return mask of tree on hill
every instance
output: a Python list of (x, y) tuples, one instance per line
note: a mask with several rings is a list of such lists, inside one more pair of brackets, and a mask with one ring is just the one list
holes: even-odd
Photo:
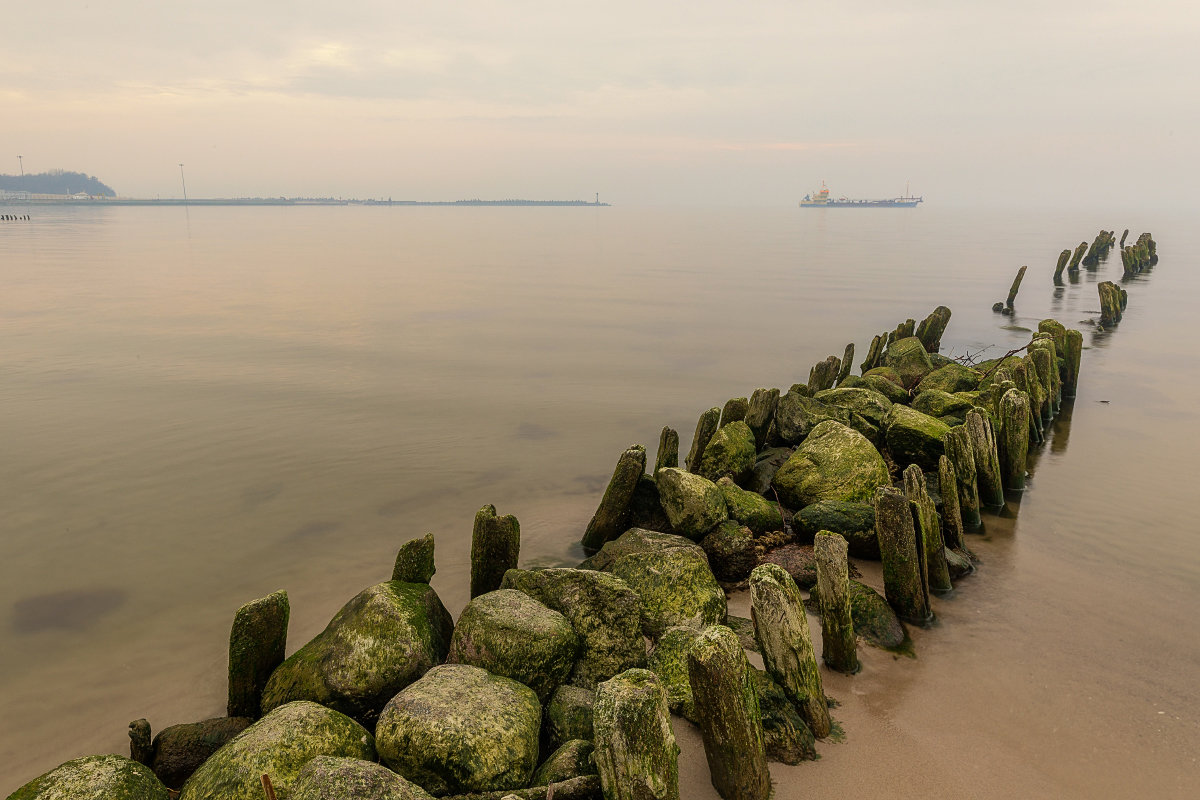
[(0, 175), (0, 190), (41, 194), (71, 195), (82, 192), (94, 196), (116, 197), (115, 191), (95, 177), (80, 173), (61, 170), (53, 170), (45, 173), (20, 175)]

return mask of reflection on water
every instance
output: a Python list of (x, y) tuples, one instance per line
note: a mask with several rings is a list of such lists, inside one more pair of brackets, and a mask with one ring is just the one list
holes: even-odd
[[(1107, 222), (1089, 215), (991, 214), (937, 210), (803, 214), (788, 210), (255, 208), (137, 209), (51, 210), (32, 224), (0, 231), (1, 402), (5, 410), (0, 482), (6, 488), (5, 569), (0, 601), (15, 623), (0, 630), (0, 792), (76, 754), (126, 749), (125, 723), (145, 715), (157, 729), (222, 713), (228, 624), (242, 602), (287, 587), (292, 604), (291, 650), (319, 631), (349, 596), (389, 575), (397, 546), (430, 530), (437, 538), (436, 589), (455, 613), (467, 600), (469, 538), (474, 511), (489, 502), (521, 519), (523, 564), (565, 565), (582, 557), (578, 541), (620, 453), (633, 442), (653, 447), (664, 424), (682, 432), (684, 452), (700, 411), (763, 386), (789, 387), (823, 357), (942, 304), (954, 309), (943, 350), (995, 354), (1023, 345), (1045, 315), (1080, 329), (1099, 307), (1094, 284), (1121, 269), (1108, 262), (1056, 289), (1052, 259), (1025, 278), (1016, 317), (995, 317), (990, 301), (1009, 286), (1012, 270)], [(870, 653), (862, 676), (830, 679), (850, 740), (823, 749), (821, 761), (776, 774), (808, 791), (890, 793), (898, 775), (918, 793), (1090, 797), (1157, 790), (1164, 797), (1197, 778), (1179, 754), (1200, 749), (1196, 729), (1156, 711), (1200, 703), (1191, 642), (1200, 640), (1198, 622), (1180, 610), (1200, 605), (1200, 549), (1191, 526), (1190, 456), (1200, 445), (1189, 302), (1200, 280), (1180, 254), (1195, 252), (1189, 220), (1153, 219), (1163, 257), (1153, 281), (1131, 281), (1129, 310), (1117, 331), (1088, 330), (1079, 400), (1063, 409), (1033, 464), (1036, 478), (970, 541), (983, 567), (938, 604), (939, 627), (915, 633), (916, 661)], [(688, 796), (714, 797), (705, 780), (695, 781)], [(866, 776), (856, 767), (867, 760), (888, 767)]]

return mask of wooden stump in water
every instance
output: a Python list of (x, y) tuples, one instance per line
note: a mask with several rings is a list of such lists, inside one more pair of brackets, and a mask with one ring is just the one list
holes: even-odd
[(1078, 245), (1073, 254), (1070, 262), (1068, 268), (1069, 273), (1077, 272), (1081, 261), (1088, 248), (1088, 243), (1084, 241)]
[(923, 320), (917, 328), (915, 334), (921, 341), (927, 353), (938, 353), (940, 349), (940, 341), (952, 314), (951, 310), (945, 306), (939, 306), (927, 317)]
[(246, 717), (257, 720), (261, 713), (261, 699), (263, 691), (272, 673), (283, 661), (285, 656), (290, 607), (286, 591), (281, 590), (241, 606), (235, 614), (229, 641), (227, 713), (229, 717)]
[(905, 494), (891, 486), (877, 488), (874, 498), (876, 530), (882, 562), (886, 599), (901, 619), (923, 625), (928, 623), (932, 617), (929, 601), (928, 587), (922, 567), (923, 555), (919, 547), (910, 504)]
[(860, 366), (860, 370), (861, 374), (865, 374), (870, 370), (875, 368), (881, 365), (883, 353), (886, 347), (887, 339), (887, 334), (880, 334), (873, 338), (866, 357)]
[(809, 396), (814, 395), (816, 392), (832, 388), (841, 370), (841, 362), (836, 356), (831, 355), (811, 368), (808, 382)]
[(746, 418), (746, 422), (753, 432), (755, 437), (756, 449), (761, 450), (765, 444), (770, 426), (774, 417), (780, 394), (779, 389), (758, 388), (754, 390), (750, 398)]
[(1022, 491), (1025, 485), (1031, 409), (1028, 395), (1018, 389), (1009, 389), (1000, 400), (1001, 444), (1000, 450), (1003, 486), (1014, 491)]
[(721, 408), (714, 407), (702, 413), (698, 420), (690, 450), (685, 459), (685, 467), (687, 471), (695, 473), (699, 468), (700, 461), (706, 447), (718, 428), (721, 414)]
[(130, 743), (130, 756), (132, 760), (147, 766), (151, 766), (153, 761), (153, 752), (151, 732), (151, 726), (145, 718), (130, 722), (128, 732)]
[(996, 436), (993, 426), (989, 418), (980, 409), (972, 409), (967, 415), (964, 424), (969, 437), (975, 464), (980, 504), (999, 507), (1004, 505), (1004, 498)]
[[(622, 453), (620, 457), (596, 511), (585, 530), (582, 542), (584, 549), (588, 551), (598, 550), (608, 541), (617, 537), (628, 528), (629, 506), (639, 479), (645, 473), (646, 457), (645, 448), (641, 445), (634, 445)], [(515, 560), (511, 567), (516, 567)]]
[(654, 468), (653, 475), (657, 475), (659, 470), (665, 468), (678, 468), (679, 437), (677, 432), (668, 426), (665, 426), (660, 434), (660, 438)]
[(959, 499), (958, 478), (953, 464), (944, 453), (939, 459), (938, 471), (939, 489), (943, 503), (942, 519), (945, 544), (948, 548), (965, 551), (964, 526)]
[(1054, 273), (1053, 280), (1055, 285), (1062, 285), (1062, 274), (1068, 262), (1071, 257), (1072, 251), (1068, 249), (1064, 249), (1060, 254)]
[(822, 626), (823, 660), (829, 668), (847, 674), (859, 672), (860, 664), (857, 658), (856, 642), (849, 594), (848, 545), (845, 539), (838, 534), (827, 531), (820, 531), (815, 535), (814, 544), (817, 578), (815, 590), (821, 614)]
[(943, 439), (944, 450), (953, 467), (958, 487), (957, 498), (964, 527), (972, 529), (978, 528), (981, 524), (979, 495), (976, 477), (975, 457), (972, 451), (970, 439), (965, 425), (954, 426)]
[(1066, 347), (1065, 352), (1066, 372), (1063, 389), (1065, 398), (1072, 398), (1076, 396), (1078, 380), (1080, 370), (1083, 341), (1082, 333), (1074, 329), (1069, 329), (1066, 334)]
[(850, 374), (853, 365), (852, 362), (854, 357), (855, 349), (854, 343), (847, 343), (844, 354), (841, 360), (841, 365), (835, 382), (835, 386), (841, 384)]
[(917, 464), (911, 464), (903, 471), (903, 481), (906, 495), (911, 505), (918, 548), (922, 555), (922, 566), (929, 591), (940, 594), (951, 591), (952, 587), (944, 551), (945, 546), (935, 505), (927, 490), (924, 473)]
[(594, 756), (605, 800), (679, 800), (678, 773), (678, 749), (670, 721), (666, 693), (656, 675), (648, 670), (636, 668), (621, 673), (598, 686), (593, 710)]
[(1014, 303), (1026, 270), (1028, 266), (1022, 266), (1018, 271), (1016, 276), (1010, 288), (1006, 301), (1005, 307), (1011, 311), (1014, 309)]
[(471, 598), (499, 589), (505, 571), (517, 568), (520, 545), (520, 528), (518, 520), (512, 514), (498, 517), (494, 505), (489, 504), (480, 509), (475, 518), (472, 537), (471, 560)]
[(760, 709), (747, 658), (737, 635), (723, 625), (714, 625), (706, 629), (688, 653), (687, 662), (688, 676), (713, 785), (724, 800), (765, 800), (770, 796), (771, 788)]

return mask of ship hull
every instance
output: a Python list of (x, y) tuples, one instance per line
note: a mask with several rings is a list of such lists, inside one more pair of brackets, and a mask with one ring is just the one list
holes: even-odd
[(915, 208), (921, 200), (853, 200), (820, 202), (810, 201), (800, 201), (800, 207), (805, 208)]

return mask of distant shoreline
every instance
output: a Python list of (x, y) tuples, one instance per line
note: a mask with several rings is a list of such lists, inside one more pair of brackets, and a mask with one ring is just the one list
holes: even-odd
[(373, 200), (318, 198), (235, 198), (189, 199), (98, 198), (78, 199), (65, 197), (61, 198), (0, 199), (0, 205), (13, 206), (76, 206), (85, 207), (126, 206), (347, 206), (351, 205), (372, 206), (451, 206), (484, 207), (497, 206), (592, 207), (610, 207), (609, 203), (573, 200), (482, 200), (478, 199), (449, 201), (395, 200)]

